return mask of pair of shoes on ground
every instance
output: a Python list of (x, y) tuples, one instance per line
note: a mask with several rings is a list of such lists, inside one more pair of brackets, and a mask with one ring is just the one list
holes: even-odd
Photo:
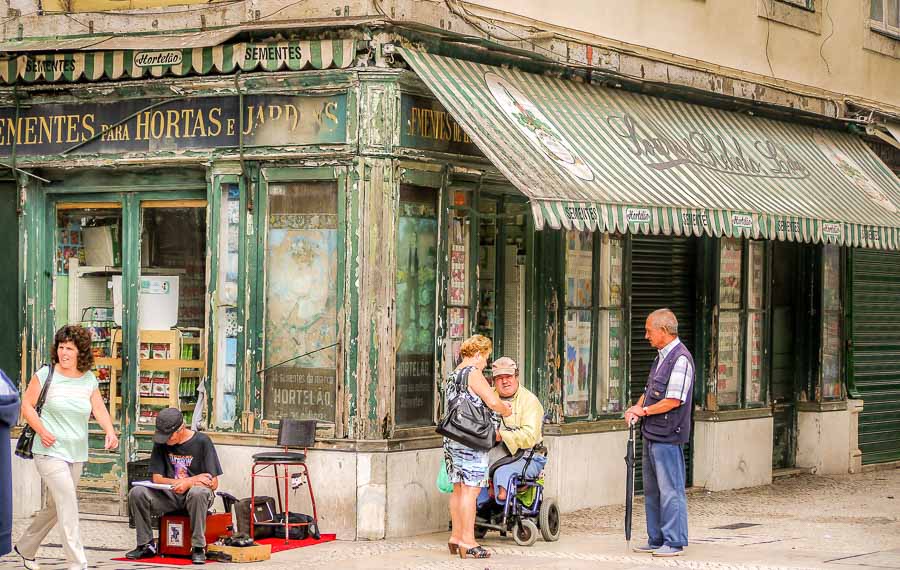
[[(147, 543), (149, 544), (140, 545), (130, 552), (126, 553), (125, 557), (130, 560), (138, 560), (153, 557), (157, 555), (156, 549), (152, 543)], [(193, 564), (206, 564), (206, 556), (205, 549), (197, 547), (192, 547), (191, 560)], [(33, 570), (37, 569), (29, 569)]]
[(675, 547), (666, 545), (658, 546), (653, 546), (648, 543), (644, 543), (644, 544), (634, 547), (632, 551), (640, 553), (648, 553), (658, 557), (669, 557), (678, 556), (683, 553), (683, 547)]

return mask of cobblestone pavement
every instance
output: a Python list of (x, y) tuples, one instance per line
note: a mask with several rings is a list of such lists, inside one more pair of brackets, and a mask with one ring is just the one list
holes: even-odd
[[(691, 544), (683, 557), (662, 559), (627, 552), (623, 536), (624, 506), (614, 506), (583, 510), (564, 516), (562, 538), (558, 543), (539, 542), (529, 548), (518, 547), (511, 539), (489, 534), (483, 543), (495, 553), (491, 560), (465, 561), (449, 556), (446, 549), (447, 533), (374, 542), (334, 542), (277, 554), (270, 561), (252, 564), (253, 569), (314, 568), (417, 568), (428, 569), (455, 568), (668, 568), (702, 570), (793, 568), (820, 568), (845, 570), (900, 568), (900, 469), (834, 477), (804, 475), (780, 480), (772, 485), (743, 490), (713, 493), (692, 489), (689, 495)], [(85, 520), (82, 532), (92, 565), (105, 569), (147, 570), (160, 567), (109, 561), (133, 546), (133, 532), (123, 523)], [(58, 537), (52, 532), (39, 555), (44, 570), (65, 570)], [(634, 542), (645, 538), (642, 501), (638, 499), (635, 507)], [(14, 568), (19, 565), (15, 556), (0, 557), (0, 568)], [(15, 520), (14, 536), (21, 535), (29, 520)], [(217, 565), (224, 570), (241, 565)]]

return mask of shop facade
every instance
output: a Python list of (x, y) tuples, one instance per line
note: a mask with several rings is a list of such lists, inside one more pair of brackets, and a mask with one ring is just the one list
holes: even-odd
[[(825, 474), (853, 468), (857, 406), (847, 383), (851, 264), (871, 252), (897, 248), (900, 195), (897, 180), (853, 135), (598, 86), (572, 71), (530, 65), (500, 69), (497, 57), (460, 50), (452, 59), (401, 47), (403, 36), (377, 42), (357, 29), (327, 39), (238, 42), (181, 50), (179, 63), (163, 63), (159, 52), (81, 52), (52, 56), (23, 55), (7, 72), (0, 149), (15, 173), (2, 194), (17, 206), (20, 376), (27, 378), (44, 359), (55, 326), (80, 321), (95, 334), (98, 378), (124, 438), (120, 454), (94, 450), (82, 487), (83, 509), (121, 515), (130, 473), (149, 450), (154, 411), (175, 404), (212, 435), (224, 465), (223, 489), (247, 497), (250, 456), (273, 442), (281, 417), (319, 419), (319, 441), (309, 460), (323, 527), (351, 539), (378, 539), (447, 528), (446, 500), (433, 486), (442, 451), (432, 428), (440, 414), (441, 380), (454, 366), (458, 345), (473, 332), (493, 338), (496, 353), (519, 360), (524, 384), (539, 396), (547, 411), (548, 489), (564, 511), (622, 501), (625, 409), (641, 394), (654, 354), (642, 336), (648, 312), (667, 305), (678, 315), (680, 334), (698, 362), (688, 480), (713, 490), (770, 483), (773, 469), (804, 466)], [(20, 497), (39, 495), (23, 477)]]

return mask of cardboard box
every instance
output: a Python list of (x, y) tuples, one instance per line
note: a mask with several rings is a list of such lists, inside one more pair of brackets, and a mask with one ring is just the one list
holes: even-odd
[(271, 545), (257, 545), (246, 547), (239, 547), (211, 544), (207, 546), (207, 552), (216, 551), (226, 553), (230, 555), (234, 563), (252, 562), (269, 560), (271, 556)]

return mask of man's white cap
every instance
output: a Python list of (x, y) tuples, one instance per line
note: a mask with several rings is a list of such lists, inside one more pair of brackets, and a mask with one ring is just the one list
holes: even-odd
[(518, 368), (517, 364), (512, 358), (506, 357), (502, 357), (492, 362), (491, 373), (492, 377), (495, 377), (503, 375), (516, 375)]

